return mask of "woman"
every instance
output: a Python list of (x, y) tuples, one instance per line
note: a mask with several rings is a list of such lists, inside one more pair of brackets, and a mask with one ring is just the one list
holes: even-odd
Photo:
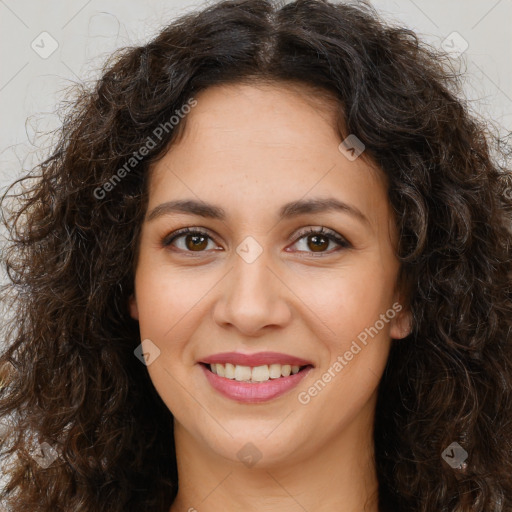
[(418, 41), (411, 31), (385, 25), (370, 7), (300, 0), (279, 8), (266, 0), (224, 1), (175, 21), (145, 46), (122, 50), (107, 66), (93, 91), (82, 91), (64, 123), (59, 146), (31, 177), (27, 190), (4, 198), (11, 241), (5, 260), (11, 283), (4, 296), (15, 299), (3, 360), (7, 373), (0, 397), (0, 414), (10, 418), (3, 448), (14, 457), (3, 496), (12, 511), (302, 511), (504, 511), (512, 509), (512, 416), (510, 172), (493, 157), (492, 138), (458, 98), (457, 79), (443, 57)]

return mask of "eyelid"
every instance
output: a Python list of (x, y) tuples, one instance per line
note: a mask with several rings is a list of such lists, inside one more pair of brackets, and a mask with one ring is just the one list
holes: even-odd
[[(161, 247), (184, 257), (199, 258), (211, 255), (212, 251), (224, 250), (218, 248), (219, 245), (216, 240), (216, 236), (211, 233), (207, 228), (193, 226), (178, 229), (163, 237), (160, 242)], [(185, 250), (174, 246), (174, 241), (182, 237), (184, 237), (188, 234), (197, 235), (205, 235), (209, 244), (211, 240), (217, 247), (211, 249), (199, 251)]]
[(213, 236), (211, 231), (206, 228), (193, 226), (191, 227), (187, 227), (178, 229), (164, 236), (161, 240), (161, 244), (164, 246), (169, 246), (173, 241), (179, 237), (190, 233), (193, 234), (201, 234), (206, 235), (216, 243), (215, 236)]
[[(331, 229), (323, 226), (309, 226), (293, 233), (288, 237), (287, 241), (296, 243), (306, 236), (316, 234), (323, 235), (330, 240), (336, 243), (341, 248), (347, 249), (353, 247), (350, 241), (342, 235)], [(197, 226), (192, 226), (178, 229), (167, 235), (162, 238), (161, 245), (165, 247), (171, 246), (172, 242), (180, 237), (190, 233), (195, 234), (205, 235), (217, 244), (216, 238), (209, 229)], [(329, 254), (333, 253), (332, 249), (331, 251), (318, 253), (305, 251), (297, 251), (316, 255)], [(181, 251), (187, 253), (194, 254), (196, 251)], [(208, 251), (197, 251), (198, 254)]]
[(335, 231), (329, 228), (322, 226), (311, 226), (306, 228), (303, 228), (297, 232), (293, 233), (288, 239), (290, 241), (298, 241), (305, 236), (311, 234), (318, 234), (326, 236), (329, 239), (337, 243), (341, 246), (346, 248), (353, 247), (351, 243), (347, 238)]

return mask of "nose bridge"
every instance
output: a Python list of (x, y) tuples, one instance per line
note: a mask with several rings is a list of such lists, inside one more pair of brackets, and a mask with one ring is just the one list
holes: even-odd
[(269, 269), (269, 265), (272, 265), (269, 251), (264, 249), (263, 245), (251, 236), (247, 236), (236, 248), (236, 256), (234, 255), (234, 271), (232, 287), (232, 293), (240, 299), (252, 300), (259, 303), (258, 307), (262, 307), (264, 302), (272, 301), (274, 292), (271, 280), (272, 274)]
[(234, 268), (235, 280), (237, 284), (237, 289), (241, 290), (254, 291), (265, 288), (263, 285), (266, 284), (268, 290), (270, 270), (269, 269), (269, 260), (268, 253), (262, 250), (261, 254), (255, 255), (255, 249), (250, 249), (241, 255), (239, 252), (234, 259)]
[(287, 322), (290, 316), (285, 295), (285, 288), (278, 281), (272, 270), (272, 260), (270, 252), (252, 237), (246, 237), (236, 248), (236, 253), (233, 254), (233, 265), (230, 277), (225, 283), (221, 299), (217, 305), (215, 314), (217, 322), (224, 324), (230, 323), (247, 334), (256, 332), (266, 325), (282, 325)]

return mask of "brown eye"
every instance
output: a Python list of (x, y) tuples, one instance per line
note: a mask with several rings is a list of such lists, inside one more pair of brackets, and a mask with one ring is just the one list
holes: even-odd
[(202, 235), (192, 235), (188, 234), (190, 235), (185, 235), (185, 244), (187, 248), (193, 251), (199, 251), (205, 249), (208, 243), (207, 240), (209, 238)]
[(314, 234), (316, 235), (311, 235), (307, 236), (308, 244), (308, 248), (315, 252), (320, 252), (326, 249), (329, 245), (330, 240), (326, 237), (322, 235), (318, 235)]
[[(294, 245), (299, 245), (299, 252), (314, 253), (320, 255), (324, 253), (328, 254), (352, 247), (351, 243), (336, 232), (332, 230), (323, 227), (320, 229), (314, 229), (310, 228), (300, 233), (298, 238)], [(333, 250), (337, 246), (338, 246), (338, 250)]]
[(206, 233), (201, 231), (185, 228), (170, 235), (163, 239), (162, 244), (164, 247), (173, 246), (185, 252), (202, 252), (207, 249), (209, 241), (212, 241), (211, 237)]

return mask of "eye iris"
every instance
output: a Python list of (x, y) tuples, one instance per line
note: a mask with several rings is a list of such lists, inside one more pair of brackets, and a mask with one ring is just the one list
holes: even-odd
[[(310, 245), (308, 242), (308, 247), (314, 251), (320, 251), (327, 248), (329, 244), (329, 240), (325, 236), (319, 235), (311, 235), (308, 237), (308, 241), (313, 241), (314, 245)], [(319, 242), (321, 240), (324, 242)]]
[[(204, 250), (207, 246), (209, 237), (202, 234), (193, 233), (184, 235), (187, 250), (198, 252)], [(307, 236), (307, 241), (308, 248), (314, 252), (321, 252), (327, 249), (329, 245), (330, 238), (321, 234), (311, 234)]]
[[(194, 234), (195, 235), (187, 235), (186, 238), (186, 245), (189, 250), (193, 250), (193, 251), (205, 249), (207, 245), (207, 238), (206, 236)], [(189, 242), (192, 240), (191, 244)]]

